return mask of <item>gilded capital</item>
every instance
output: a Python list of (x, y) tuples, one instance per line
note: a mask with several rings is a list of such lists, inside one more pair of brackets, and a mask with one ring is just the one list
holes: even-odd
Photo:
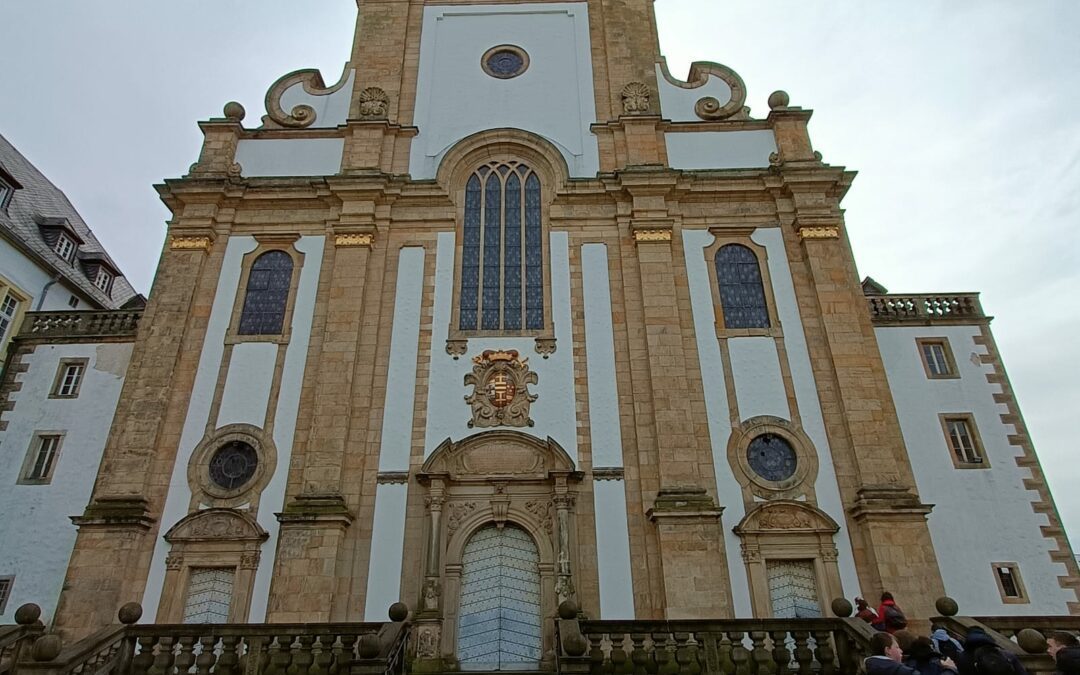
[(645, 242), (654, 242), (671, 241), (672, 233), (671, 229), (640, 229), (633, 232), (634, 239), (636, 243)]
[(839, 238), (839, 228), (835, 226), (823, 226), (821, 227), (805, 227), (798, 230), (798, 233), (801, 239), (832, 239)]
[(348, 233), (346, 234), (337, 234), (334, 241), (336, 247), (371, 247), (374, 242), (374, 233)]
[(207, 251), (211, 248), (212, 242), (211, 238), (207, 236), (173, 236), (170, 241), (170, 249), (175, 250), (200, 250)]

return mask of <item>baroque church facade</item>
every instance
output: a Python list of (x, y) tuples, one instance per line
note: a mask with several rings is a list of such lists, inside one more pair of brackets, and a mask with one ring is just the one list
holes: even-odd
[[(510, 3), (359, 0), (356, 42), (341, 81), (328, 87), (316, 71), (296, 71), (271, 86), (260, 126), (246, 125), (238, 103), (201, 125), (206, 142), (188, 174), (157, 187), (173, 216), (149, 303), (143, 314), (89, 502), (79, 505), (54, 625), (81, 636), (110, 621), (119, 605), (134, 600), (156, 622), (332, 622), (380, 620), (399, 599), (411, 607), (419, 657), (470, 668), (520, 667), (550, 658), (556, 606), (571, 598), (594, 619), (823, 616), (833, 598), (893, 592), (912, 617), (930, 617), (935, 598), (948, 593), (972, 614), (1063, 614), (1076, 611), (1080, 576), (976, 294), (891, 295), (871, 280), (859, 283), (840, 205), (855, 173), (824, 161), (807, 134), (811, 113), (775, 91), (764, 118), (750, 114), (744, 82), (728, 67), (701, 61), (680, 81), (660, 56), (651, 0)], [(980, 537), (972, 522), (995, 522), (996, 538)]]

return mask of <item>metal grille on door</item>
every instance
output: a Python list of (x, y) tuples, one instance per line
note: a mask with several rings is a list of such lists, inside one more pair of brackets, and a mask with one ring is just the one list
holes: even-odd
[(818, 598), (815, 569), (812, 560), (770, 560), (766, 562), (770, 598), (773, 618), (817, 618), (822, 615)]
[(185, 607), (183, 623), (224, 623), (228, 621), (234, 583), (234, 569), (194, 569), (191, 571)]
[(523, 530), (508, 525), (500, 529), (492, 525), (478, 530), (468, 542), (464, 550), (458, 636), (458, 659), (464, 669), (494, 669), (507, 670), (536, 668), (540, 658), (542, 646), (541, 636), (539, 554), (533, 539)]

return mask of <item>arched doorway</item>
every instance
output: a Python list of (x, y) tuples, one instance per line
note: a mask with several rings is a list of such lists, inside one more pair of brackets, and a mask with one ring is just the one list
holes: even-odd
[(536, 543), (524, 530), (508, 524), (502, 527), (492, 524), (478, 529), (466, 544), (463, 555), (457, 654), (462, 668), (474, 670), (512, 670), (535, 669), (541, 659), (542, 645), (541, 602), (541, 578), (538, 565), (540, 556)]

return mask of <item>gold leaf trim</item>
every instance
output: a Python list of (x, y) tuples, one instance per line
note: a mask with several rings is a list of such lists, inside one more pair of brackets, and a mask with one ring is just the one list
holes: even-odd
[(670, 241), (672, 237), (672, 233), (670, 229), (642, 229), (633, 232), (635, 242), (645, 242)]
[(839, 237), (839, 228), (834, 226), (826, 226), (824, 227), (808, 227), (800, 229), (798, 232), (801, 239), (831, 239)]
[(364, 246), (369, 247), (373, 245), (374, 241), (374, 234), (368, 233), (353, 233), (349, 234), (340, 234), (335, 236), (335, 247), (355, 247)]
[(211, 247), (212, 241), (210, 237), (204, 236), (175, 236), (171, 239), (170, 248), (174, 250), (201, 250), (208, 251)]

